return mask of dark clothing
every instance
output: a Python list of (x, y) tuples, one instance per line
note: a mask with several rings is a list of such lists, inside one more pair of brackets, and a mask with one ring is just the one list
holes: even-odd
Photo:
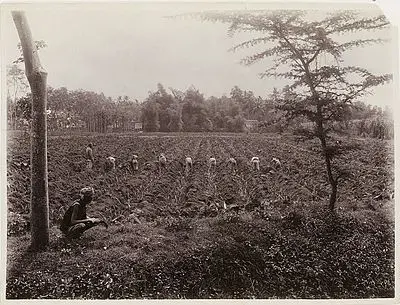
[(66, 233), (65, 231), (64, 234), (69, 238), (79, 238), (82, 234), (84, 232), (89, 229), (98, 225), (98, 223), (88, 222), (90, 223), (78, 223), (69, 227), (69, 228)]
[(69, 207), (65, 213), (60, 226), (60, 230), (64, 233), (67, 233), (70, 227), (72, 226), (71, 221), (72, 216), (74, 208), (78, 208), (77, 219), (75, 220), (82, 220), (87, 218), (86, 211), (86, 206), (82, 205), (79, 200), (77, 201), (76, 201)]

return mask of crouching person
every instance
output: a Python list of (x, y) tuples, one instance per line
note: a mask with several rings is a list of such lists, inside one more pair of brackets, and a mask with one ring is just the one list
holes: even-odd
[(258, 157), (253, 157), (251, 160), (252, 169), (258, 171), (260, 170), (260, 161)]
[(232, 157), (230, 157), (227, 162), (228, 162), (228, 167), (231, 171), (236, 172), (237, 167), (237, 163), (235, 159)]
[(191, 157), (186, 157), (185, 160), (185, 168), (186, 172), (188, 172), (192, 169), (193, 165), (193, 162)]
[(134, 154), (130, 162), (131, 168), (134, 171), (138, 171), (138, 156), (135, 154)]
[(106, 158), (105, 167), (105, 171), (108, 171), (115, 170), (116, 167), (115, 158), (111, 156), (110, 156)]
[(209, 171), (214, 170), (215, 170), (216, 166), (216, 158), (215, 158), (211, 156), (210, 157), (208, 163), (208, 169)]
[(167, 160), (164, 154), (162, 153), (161, 153), (158, 158), (159, 172), (160, 175), (161, 173), (161, 171), (166, 169), (167, 164)]
[(97, 225), (102, 224), (107, 228), (108, 226), (106, 222), (102, 220), (95, 218), (88, 218), (86, 214), (86, 209), (87, 205), (91, 203), (94, 193), (94, 189), (90, 187), (85, 187), (80, 190), (80, 198), (71, 205), (65, 213), (61, 223), (60, 230), (64, 233), (67, 238), (79, 238), (83, 232)]
[(272, 158), (272, 162), (275, 169), (280, 169), (282, 165), (281, 166), (281, 161), (277, 158), (273, 157), (275, 158)]

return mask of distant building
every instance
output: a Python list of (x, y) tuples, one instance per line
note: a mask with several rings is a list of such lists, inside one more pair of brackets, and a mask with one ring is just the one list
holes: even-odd
[(142, 122), (135, 122), (134, 125), (134, 131), (141, 131), (143, 130), (143, 126)]
[(259, 124), (259, 121), (257, 120), (244, 120), (244, 123), (246, 130), (250, 130), (249, 131), (253, 130), (257, 128)]

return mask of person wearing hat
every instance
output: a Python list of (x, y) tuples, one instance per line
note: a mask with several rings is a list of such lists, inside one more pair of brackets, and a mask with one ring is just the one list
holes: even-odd
[(79, 238), (83, 232), (97, 225), (102, 224), (108, 227), (108, 225), (102, 220), (95, 218), (91, 218), (87, 217), (86, 212), (86, 206), (92, 201), (94, 193), (94, 189), (91, 187), (85, 187), (80, 190), (80, 198), (71, 205), (65, 213), (61, 223), (60, 230), (69, 238)]

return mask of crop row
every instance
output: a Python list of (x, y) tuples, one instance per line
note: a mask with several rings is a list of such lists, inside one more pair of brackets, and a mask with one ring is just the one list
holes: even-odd
[[(244, 136), (221, 136), (211, 135), (173, 136), (112, 136), (50, 137), (48, 143), (48, 163), (50, 219), (56, 223), (65, 209), (77, 196), (79, 189), (87, 184), (93, 186), (96, 192), (95, 199), (91, 207), (93, 213), (101, 215), (108, 220), (121, 221), (133, 215), (140, 220), (155, 220), (159, 217), (172, 216), (200, 217), (206, 215), (212, 215), (225, 208), (259, 208), (264, 213), (272, 217), (277, 210), (283, 211), (286, 206), (293, 204), (301, 206), (316, 204), (325, 204), (329, 193), (329, 186), (326, 181), (323, 161), (320, 157), (316, 143), (297, 143), (289, 138), (279, 137), (265, 137), (260, 135)], [(387, 143), (380, 141), (350, 140), (359, 144), (361, 148), (342, 156), (341, 164), (353, 173), (352, 178), (339, 185), (338, 206), (352, 209), (370, 205), (373, 198), (382, 193), (393, 190), (393, 153)], [(16, 138), (8, 145), (8, 210), (18, 213), (28, 213), (30, 197), (29, 140), (22, 138)], [(84, 147), (90, 142), (94, 144), (95, 163), (92, 170), (85, 169)], [(117, 168), (110, 172), (105, 172), (102, 165), (104, 158), (111, 155), (116, 156)], [(167, 169), (160, 172), (155, 161), (158, 153), (164, 153), (169, 161)], [(138, 154), (139, 171), (134, 173), (127, 164), (133, 153)], [(260, 173), (252, 171), (248, 161), (254, 156), (259, 156), (261, 163)], [(187, 173), (181, 163), (185, 156), (191, 156), (194, 161), (194, 168)], [(224, 162), (231, 156), (238, 160), (238, 169), (233, 173)], [(215, 172), (208, 172), (207, 161), (210, 156), (216, 157), (218, 163)], [(273, 156), (279, 158), (283, 167), (277, 171), (271, 170), (270, 162)]]

